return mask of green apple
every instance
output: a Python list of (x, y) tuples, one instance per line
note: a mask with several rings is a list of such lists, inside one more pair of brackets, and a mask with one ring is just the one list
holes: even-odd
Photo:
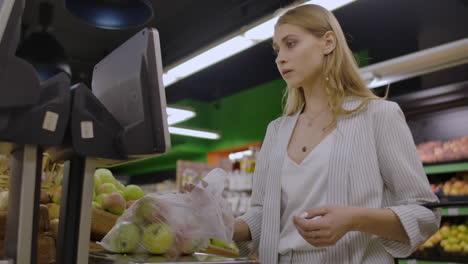
[(94, 175), (99, 177), (100, 181), (101, 184), (108, 183), (110, 183), (115, 184), (115, 180), (116, 181), (111, 171), (107, 169), (102, 168), (96, 170)]
[(138, 247), (139, 243), (141, 239), (141, 234), (140, 230), (137, 225), (130, 222), (124, 221), (117, 224), (103, 240), (104, 248), (110, 251), (117, 253), (131, 253), (135, 251)]
[(118, 191), (116, 187), (113, 183), (103, 183), (97, 190), (97, 194), (105, 194), (116, 193)]
[(168, 208), (163, 207), (154, 196), (145, 196), (135, 202), (133, 206), (134, 218), (134, 222), (141, 225), (151, 224), (156, 222), (165, 221), (164, 215), (167, 215), (168, 211)]
[(161, 223), (154, 223), (146, 227), (143, 233), (143, 245), (147, 251), (153, 254), (164, 254), (168, 252), (172, 247), (174, 243), (175, 239), (174, 235), (171, 229), (165, 223), (159, 222)]
[(234, 252), (239, 253), (239, 250), (236, 244), (234, 242), (230, 244), (229, 243), (229, 248), (234, 251)]
[(229, 246), (227, 242), (223, 240), (214, 238), (211, 239), (211, 244), (215, 246), (216, 246), (229, 249)]
[(98, 187), (102, 184), (101, 179), (99, 175), (95, 173), (94, 176), (94, 188), (96, 191)]
[(126, 201), (133, 200), (137, 200), (143, 197), (144, 196), (144, 192), (143, 191), (139, 186), (135, 185), (129, 185), (125, 187), (124, 193), (123, 195)]
[(103, 194), (102, 208), (116, 215), (122, 215), (126, 208), (126, 202), (124, 198), (118, 193), (112, 193), (110, 194)]
[(104, 200), (104, 194), (99, 194), (98, 196), (97, 194), (95, 201), (99, 206), (100, 207), (102, 208), (103, 198)]
[(176, 246), (179, 251), (185, 254), (192, 254), (198, 251), (206, 249), (209, 244), (209, 239), (201, 238), (196, 238), (184, 237), (183, 235), (180, 235), (176, 236)]
[(122, 183), (117, 180), (116, 181), (115, 185), (117, 189), (117, 192), (121, 194), (123, 197), (124, 195), (125, 187)]
[(98, 209), (102, 210), (102, 208), (101, 204), (95, 201), (92, 201), (92, 207)]

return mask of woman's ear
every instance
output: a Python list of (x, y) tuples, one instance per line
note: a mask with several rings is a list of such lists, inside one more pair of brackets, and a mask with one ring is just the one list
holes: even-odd
[(332, 31), (327, 31), (322, 37), (325, 42), (324, 49), (324, 55), (328, 55), (333, 52), (336, 46), (336, 36), (334, 32)]

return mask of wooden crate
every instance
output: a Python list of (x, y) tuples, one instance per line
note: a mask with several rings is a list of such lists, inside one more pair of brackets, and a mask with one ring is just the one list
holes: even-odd
[[(50, 224), (48, 210), (47, 206), (41, 204), (39, 208), (39, 232), (44, 232), (49, 230), (50, 228)], [(0, 240), (4, 240), (6, 228), (7, 220), (7, 212), (0, 212)]]

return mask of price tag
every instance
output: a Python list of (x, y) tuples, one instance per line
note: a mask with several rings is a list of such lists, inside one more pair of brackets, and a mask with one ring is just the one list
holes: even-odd
[(57, 113), (49, 111), (46, 111), (43, 122), (42, 127), (45, 130), (52, 131), (50, 132), (55, 132), (57, 125), (57, 121), (58, 123), (59, 116)]
[(92, 121), (82, 121), (81, 124), (81, 136), (83, 139), (94, 138), (93, 124)]
[(408, 260), (408, 264), (417, 264), (417, 260), (411, 259), (412, 260)]
[(459, 214), (458, 208), (448, 208), (448, 215), (451, 216), (458, 216)]

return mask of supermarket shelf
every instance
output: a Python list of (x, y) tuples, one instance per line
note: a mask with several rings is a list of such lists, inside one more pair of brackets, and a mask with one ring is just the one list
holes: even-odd
[(459, 162), (457, 163), (452, 163), (436, 165), (425, 165), (424, 168), (426, 174), (438, 174), (454, 172), (467, 171), (468, 171), (468, 162)]
[(443, 208), (442, 211), (442, 216), (468, 216), (468, 207), (464, 208)]
[(453, 262), (439, 261), (430, 261), (420, 260), (412, 259), (409, 259), (405, 260), (398, 260), (398, 264), (457, 264), (457, 262)]

